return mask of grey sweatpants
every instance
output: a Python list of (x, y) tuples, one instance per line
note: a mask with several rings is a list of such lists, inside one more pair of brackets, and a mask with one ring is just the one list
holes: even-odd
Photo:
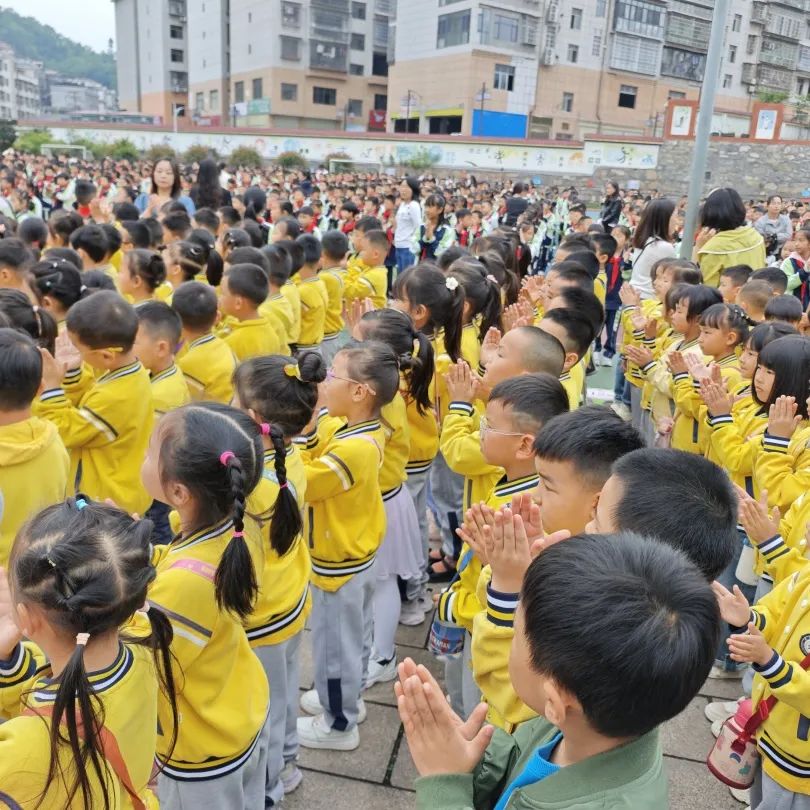
[(356, 725), (359, 712), (358, 702), (368, 668), (373, 632), (373, 599), (376, 576), (373, 565), (352, 578), (336, 592), (325, 591), (313, 585), (313, 608), (310, 616), (315, 683), (321, 705), (325, 708), (326, 721), (333, 729), (341, 731), (349, 730)]
[(269, 726), (266, 722), (247, 761), (238, 770), (218, 778), (196, 782), (177, 781), (168, 777), (163, 773), (158, 776), (158, 796), (161, 810), (221, 810), (225, 808), (238, 808), (245, 810), (263, 810), (265, 806), (265, 783), (266, 779)]
[(465, 632), (463, 652), (459, 655), (445, 660), (445, 689), (450, 698), (452, 708), (461, 717), (466, 720), (481, 701), (481, 690), (475, 682), (472, 667), (472, 638), (470, 632)]
[(418, 597), (422, 591), (422, 586), (427, 580), (427, 574), (429, 547), (429, 543), (427, 511), (427, 490), (429, 470), (423, 473), (409, 474), (405, 483), (408, 490), (413, 500), (417, 515), (423, 552), (423, 570), (424, 576), (419, 580), (407, 580), (406, 598), (410, 600)]
[(764, 773), (760, 764), (757, 770), (754, 782), (750, 791), (750, 810), (810, 810), (810, 795), (795, 793), (784, 788)]
[(270, 705), (266, 725), (269, 729), (266, 785), (265, 796), (277, 805), (283, 797), (284, 789), (279, 777), (285, 764), (296, 759), (298, 752), (297, 724), (299, 693), (299, 655), (303, 632), (300, 632), (283, 643), (258, 647), (255, 651), (263, 666), (271, 686)]

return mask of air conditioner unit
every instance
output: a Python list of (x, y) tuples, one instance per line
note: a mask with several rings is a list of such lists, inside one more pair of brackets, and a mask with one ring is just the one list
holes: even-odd
[(550, 48), (545, 48), (542, 54), (542, 64), (547, 66), (555, 64), (555, 58), (554, 49)]

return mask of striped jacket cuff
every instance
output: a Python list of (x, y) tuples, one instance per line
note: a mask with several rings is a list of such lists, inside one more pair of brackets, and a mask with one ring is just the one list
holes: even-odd
[(63, 378), (63, 382), (66, 384), (76, 383), (80, 379), (82, 374), (82, 370), (81, 366), (74, 369), (69, 369), (65, 371)]
[(498, 592), (489, 585), (487, 587), (487, 617), (490, 622), (496, 626), (509, 628), (513, 627), (515, 614), (519, 603), (519, 593), (506, 593)]
[(448, 410), (450, 412), (472, 416), (474, 412), (473, 404), (460, 401), (454, 401), (450, 403)]
[(439, 620), (445, 623), (456, 624), (454, 613), (454, 608), (456, 595), (456, 591), (448, 589), (441, 594), (439, 600), (437, 607), (437, 612)]
[(641, 368), (642, 373), (646, 375), (657, 365), (657, 361), (653, 359), (648, 363)]
[[(766, 624), (766, 620), (764, 616), (754, 609), (752, 608), (750, 612), (750, 616), (749, 621), (755, 624), (760, 631), (764, 631)], [(747, 624), (746, 627), (747, 630)]]
[(49, 389), (42, 392), (40, 396), (40, 401), (44, 402), (59, 398), (63, 398), (65, 394), (64, 390), (60, 386), (60, 388)]
[(760, 543), (756, 544), (758, 550), (769, 564), (785, 554), (789, 553), (790, 549), (785, 543), (781, 535), (777, 534)]
[(766, 451), (786, 454), (790, 443), (790, 439), (771, 435), (766, 432), (763, 436), (762, 443), (763, 449)]
[(639, 342), (643, 342), (645, 335), (645, 330), (633, 330), (632, 337)]
[(793, 665), (787, 662), (775, 651), (770, 659), (765, 665), (753, 664), (754, 670), (760, 674), (768, 683), (772, 690), (779, 688), (788, 684), (792, 678), (793, 674)]
[(734, 421), (731, 414), (721, 414), (716, 416), (708, 415), (707, 417), (707, 421), (710, 427), (717, 428), (727, 425), (733, 425)]
[(676, 384), (685, 380), (688, 380), (689, 376), (688, 372), (680, 372), (673, 375), (673, 380)]
[(651, 349), (651, 350), (655, 348), (656, 340), (655, 338), (649, 338), (645, 336), (642, 342), (645, 347)]
[(5, 686), (10, 686), (25, 680), (33, 674), (36, 668), (34, 660), (29, 651), (24, 648), (22, 644), (18, 643), (8, 660), (0, 660), (0, 687)]

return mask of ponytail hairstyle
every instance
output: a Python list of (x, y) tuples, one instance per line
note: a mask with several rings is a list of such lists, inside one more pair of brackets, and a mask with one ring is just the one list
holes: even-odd
[(752, 397), (760, 406), (759, 412), (767, 414), (770, 407), (779, 396), (792, 396), (796, 399), (797, 412), (804, 420), (808, 419), (807, 399), (810, 394), (810, 339), (799, 335), (789, 335), (773, 340), (763, 347), (758, 357), (757, 368), (763, 367), (773, 372), (774, 380), (769, 399), (764, 402), (760, 400), (753, 385), (751, 391)]
[[(101, 737), (105, 720), (103, 706), (88, 678), (84, 660), (85, 645), (96, 637), (116, 631), (145, 605), (148, 586), (157, 574), (151, 560), (153, 524), (148, 520), (134, 520), (122, 510), (78, 496), (45, 509), (23, 526), (14, 544), (9, 565), (10, 581), (15, 601), (39, 606), (53, 629), (76, 640), (76, 645), (59, 678), (50, 720), (50, 761), (41, 796), (43, 800), (56, 780), (66, 787), (69, 806), (96, 810), (95, 793), (100, 789), (104, 810), (113, 807), (112, 782)], [(135, 638), (123, 637), (128, 643), (148, 646), (154, 654), (159, 680), (172, 712), (171, 749), (175, 744), (178, 719), (170, 647), (173, 636), (171, 624), (160, 610), (150, 606), (147, 613), (152, 630), (148, 637)], [(67, 772), (60, 763), (62, 749), (70, 752), (71, 769)], [(132, 655), (125, 647), (121, 655)]]
[(203, 248), (206, 278), (209, 284), (215, 287), (220, 285), (222, 276), (224, 271), (224, 264), (221, 255), (217, 252), (215, 239), (211, 233), (204, 228), (199, 228), (191, 231), (186, 241), (196, 244)]
[(238, 366), (234, 374), (234, 386), (241, 406), (260, 422), (260, 431), (272, 441), (274, 452), (274, 471), (279, 490), (276, 502), (270, 513), (270, 545), (280, 557), (287, 553), (302, 530), (302, 518), (296, 495), (288, 484), (286, 466), (287, 446), (294, 436), (300, 434), (311, 420), (318, 398), (318, 384), (326, 378), (326, 366), (320, 355), (314, 352), (305, 352), (298, 359), (277, 355), (251, 358)]
[(747, 339), (749, 331), (749, 326), (746, 313), (739, 305), (733, 304), (718, 303), (714, 304), (704, 311), (700, 317), (700, 325), (735, 333), (737, 337), (736, 346), (744, 345)]
[(139, 277), (149, 291), (154, 292), (166, 279), (166, 266), (160, 254), (154, 251), (142, 249), (133, 249), (126, 254), (123, 259), (131, 276)]
[(229, 521), (233, 523), (233, 533), (217, 569), (214, 581), (217, 605), (245, 619), (250, 613), (258, 592), (256, 574), (244, 535), (245, 501), (258, 484), (262, 474), (264, 449), (259, 425), (247, 414), (233, 407), (217, 403), (203, 403), (183, 406), (165, 415), (159, 425), (161, 443), (158, 461), (159, 476), (164, 488), (171, 482), (182, 483), (189, 491), (196, 506), (195, 527), (199, 529)]
[(478, 259), (470, 257), (457, 260), (451, 266), (447, 275), (457, 279), (463, 288), (466, 300), (470, 305), (469, 317), (472, 322), (479, 315), (481, 319), (479, 330), (479, 343), (483, 341), (490, 328), (502, 329), (501, 318), (502, 308), (500, 290), (500, 286), (496, 277), (487, 273), (486, 269)]
[(506, 305), (517, 303), (521, 287), (521, 283), (518, 275), (508, 269), (500, 254), (494, 250), (488, 250), (478, 254), (478, 259), (485, 269), (486, 273), (496, 279), (503, 293), (503, 300)]
[(347, 357), (347, 368), (352, 380), (366, 385), (378, 411), (391, 402), (399, 391), (400, 369), (398, 359), (392, 348), (384, 342), (372, 340), (361, 342), (353, 341), (337, 353)]
[(359, 323), (359, 327), (362, 340), (372, 340), (387, 344), (398, 357), (400, 369), (407, 388), (407, 397), (414, 402), (420, 415), (424, 415), (432, 406), (429, 390), (434, 374), (435, 368), (433, 347), (427, 336), (414, 328), (412, 320), (408, 314), (391, 308), (370, 311), (364, 314)]
[(221, 237), (221, 241), (222, 249), (221, 253), (223, 260), (227, 260), (228, 253), (235, 248), (252, 246), (252, 241), (250, 235), (244, 230), (240, 228), (229, 228)]
[(196, 276), (206, 271), (207, 255), (204, 247), (196, 242), (188, 241), (173, 242), (169, 247), (169, 256), (171, 264), (178, 266), (181, 270), (184, 282), (195, 280)]
[(407, 301), (411, 307), (421, 305), (427, 309), (429, 315), (426, 327), (435, 337), (442, 330), (445, 350), (453, 363), (457, 362), (461, 355), (461, 337), (463, 325), (463, 311), (465, 299), (464, 287), (456, 280), (448, 278), (432, 263), (423, 262), (408, 269), (397, 277), (394, 287), (394, 297), (401, 301)]
[(86, 291), (79, 269), (65, 258), (47, 258), (34, 265), (31, 269), (35, 290), (43, 304), (47, 298), (52, 302), (51, 307), (66, 313), (69, 308), (83, 297)]
[(32, 305), (27, 295), (19, 290), (7, 288), (0, 288), (0, 311), (7, 319), (11, 327), (27, 333), (33, 338), (39, 347), (47, 349), (51, 354), (55, 354), (55, 342), (58, 332), (57, 323), (47, 310), (37, 305)]

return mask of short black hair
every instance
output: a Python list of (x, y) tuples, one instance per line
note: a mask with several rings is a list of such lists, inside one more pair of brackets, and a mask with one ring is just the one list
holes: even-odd
[(535, 326), (530, 325), (515, 328), (513, 331), (525, 339), (526, 343), (521, 354), (521, 362), (524, 369), (530, 373), (547, 373), (559, 377), (563, 370), (565, 358), (565, 349), (559, 340), (554, 336)]
[(120, 348), (126, 351), (131, 350), (137, 333), (138, 323), (135, 309), (116, 292), (102, 290), (73, 304), (68, 313), (66, 321), (68, 331), (76, 335), (83, 344), (93, 349)]
[[(623, 456), (614, 463), (612, 474), (621, 481), (622, 493), (613, 516), (614, 524), (623, 531), (630, 531), (645, 535), (677, 548), (684, 553), (708, 580), (713, 580), (726, 568), (739, 544), (737, 525), (737, 498), (729, 478), (717, 465), (699, 455), (672, 449), (643, 448)], [(657, 503), (674, 505), (674, 508), (650, 508), (650, 500), (653, 494)]]
[(129, 220), (136, 221), (140, 215), (138, 208), (131, 202), (114, 203), (113, 210), (114, 215), (117, 221), (121, 222), (125, 220)]
[(295, 240), (301, 233), (301, 228), (300, 224), (296, 218), (292, 216), (286, 216), (281, 218), (277, 224), (285, 224), (285, 235), (288, 240)]
[(377, 229), (365, 232), (365, 243), (368, 247), (388, 252), (389, 247), (388, 239), (384, 231)]
[(151, 335), (166, 339), (174, 346), (180, 342), (182, 323), (178, 313), (163, 301), (147, 301), (139, 306), (136, 311), (137, 318), (140, 326), (144, 327)]
[(734, 286), (741, 287), (749, 280), (753, 272), (752, 268), (748, 265), (744, 264), (740, 264), (727, 267), (722, 270), (720, 275), (729, 277), (734, 285)]
[(303, 215), (310, 216), (314, 216), (314, 211), (310, 205), (306, 205), (301, 207), (297, 213), (297, 216)]
[(572, 261), (566, 260), (557, 264), (552, 266), (549, 270), (558, 273), (558, 279), (565, 282), (567, 286), (574, 286), (584, 290), (593, 291), (594, 281), (590, 274), (579, 262)]
[(134, 248), (141, 249), (150, 249), (152, 245), (152, 240), (151, 233), (144, 221), (139, 220), (127, 221), (120, 222), (122, 226), (126, 231)]
[(684, 285), (680, 299), (681, 301), (686, 300), (688, 305), (687, 312), (687, 320), (696, 320), (702, 315), (704, 311), (715, 304), (722, 303), (722, 295), (717, 288), (701, 284), (699, 285)]
[(366, 215), (359, 218), (355, 226), (355, 230), (365, 233), (381, 230), (382, 226), (380, 219), (374, 216)]
[(12, 328), (0, 328), (0, 411), (12, 411), (29, 407), (37, 394), (42, 379), (42, 357), (37, 345), (29, 335)]
[[(83, 225), (83, 218), (75, 211), (64, 209), (58, 209), (53, 212), (48, 220), (48, 226), (49, 230), (53, 236), (58, 238), (62, 243), (67, 244), (72, 233)], [(139, 212), (135, 208), (135, 219), (139, 217)]]
[[(559, 247), (571, 253), (588, 251), (592, 251), (592, 245), (591, 236), (585, 234), (573, 233), (564, 237)], [(571, 210), (582, 210), (584, 214), (584, 205), (581, 209), (574, 205)]]
[(29, 247), (34, 246), (38, 250), (44, 249), (49, 235), (49, 231), (45, 222), (41, 218), (30, 216), (19, 223), (17, 231), (18, 237)]
[(611, 258), (615, 254), (618, 244), (616, 240), (612, 235), (604, 233), (593, 233), (590, 238), (596, 253), (604, 254)]
[[(600, 735), (615, 739), (640, 737), (683, 711), (697, 693), (707, 677), (714, 660), (720, 632), (719, 610), (710, 586), (681, 552), (658, 542), (626, 531), (611, 535), (581, 535), (547, 549), (532, 562), (524, 579), (520, 602), (532, 668), (575, 696), (589, 725)], [(594, 677), (593, 664), (596, 660), (610, 677)]]
[(246, 263), (259, 265), (269, 277), (270, 269), (270, 262), (263, 250), (252, 246), (234, 248), (228, 255), (227, 262), (229, 266)]
[(715, 230), (719, 232), (733, 230), (744, 225), (746, 220), (746, 212), (744, 203), (738, 192), (732, 188), (718, 188), (709, 193), (700, 211), (699, 218), (700, 226)]
[(599, 272), (600, 266), (599, 262), (595, 254), (590, 248), (586, 250), (578, 250), (567, 255), (566, 261), (574, 262), (582, 266), (588, 273), (592, 281), (595, 279)]
[(604, 324), (605, 314), (603, 306), (593, 291), (571, 286), (573, 287), (563, 287), (558, 294), (564, 303), (564, 308), (585, 316), (591, 324), (595, 335), (600, 333)]
[(220, 224), (219, 218), (215, 211), (209, 208), (204, 207), (196, 210), (193, 216), (193, 220), (200, 226), (212, 231), (216, 231)]
[(90, 224), (83, 226), (72, 233), (70, 239), (71, 247), (78, 251), (83, 249), (93, 262), (100, 262), (108, 255), (108, 241), (105, 232), (99, 225)]
[(269, 279), (273, 285), (280, 288), (289, 281), (292, 271), (292, 263), (290, 255), (286, 250), (277, 247), (277, 244), (265, 246), (262, 251), (269, 263)]
[[(564, 329), (567, 338), (563, 342), (566, 352), (575, 352), (579, 358), (583, 356), (594, 339), (596, 335), (592, 322), (583, 314), (564, 308), (559, 308), (544, 313), (543, 319), (555, 323)], [(542, 320), (539, 328), (542, 328)]]
[(192, 224), (187, 212), (185, 210), (181, 212), (173, 212), (163, 218), (163, 224), (164, 229), (174, 234), (178, 235), (182, 239), (186, 238), (192, 228)]
[(88, 180), (78, 179), (75, 184), (74, 191), (77, 203), (81, 205), (89, 203), (95, 195), (97, 191), (96, 185), (92, 182)]
[(321, 242), (318, 238), (311, 234), (303, 234), (296, 239), (297, 244), (303, 251), (305, 265), (315, 265), (321, 260), (322, 254), (322, 247)]
[(496, 385), (490, 393), (489, 402), (498, 401), (505, 407), (510, 407), (514, 429), (534, 434), (548, 421), (555, 416), (569, 411), (569, 402), (567, 393), (557, 377), (547, 373), (521, 375), (504, 381)]
[(148, 217), (141, 220), (149, 233), (149, 235), (151, 248), (156, 248), (163, 242), (164, 236), (163, 227), (160, 221), (154, 217)]
[(33, 255), (22, 240), (13, 237), (0, 240), (0, 268), (8, 269), (14, 272), (24, 272), (32, 264), (34, 259)]
[(349, 250), (349, 241), (347, 236), (340, 230), (330, 230), (323, 235), (322, 244), (323, 255), (329, 259), (335, 261), (341, 261)]
[(303, 249), (293, 240), (281, 240), (275, 243), (275, 247), (279, 250), (284, 252), (288, 255), (290, 262), (290, 271), (292, 276), (298, 272), (304, 264), (304, 256)]
[(74, 265), (80, 272), (83, 268), (83, 263), (79, 254), (71, 248), (67, 247), (50, 247), (43, 251), (42, 260), (63, 259)]
[(803, 309), (801, 301), (793, 295), (784, 295), (773, 296), (769, 299), (765, 307), (764, 312), (766, 320), (773, 321), (784, 321), (793, 324), (798, 324), (801, 320)]
[(534, 442), (534, 453), (540, 459), (572, 463), (579, 474), (590, 482), (601, 487), (610, 475), (613, 464), (621, 457), (644, 446), (643, 439), (637, 430), (607, 407), (597, 406), (586, 406), (554, 418), (544, 425)]
[(104, 232), (107, 242), (107, 255), (110, 256), (114, 255), (121, 247), (122, 243), (122, 238), (120, 230), (110, 223), (102, 223), (100, 226)]
[(216, 322), (218, 308), (218, 304), (216, 292), (210, 285), (195, 281), (191, 281), (181, 284), (174, 292), (172, 298), (172, 307), (178, 314), (184, 327), (195, 331), (210, 330)]
[(258, 307), (267, 299), (269, 292), (269, 279), (262, 267), (256, 264), (246, 263), (230, 266), (225, 276), (228, 281), (228, 288), (231, 293), (247, 299)]
[(749, 279), (750, 281), (759, 280), (767, 282), (771, 287), (775, 294), (784, 294), (787, 289), (787, 277), (780, 267), (774, 266), (754, 270)]

